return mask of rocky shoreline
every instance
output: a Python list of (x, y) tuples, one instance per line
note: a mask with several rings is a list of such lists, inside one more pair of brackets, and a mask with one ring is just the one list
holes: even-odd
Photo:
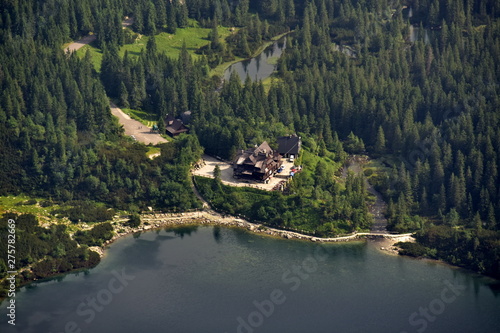
[(363, 239), (383, 239), (385, 246), (380, 249), (394, 253), (395, 251), (392, 245), (400, 241), (413, 241), (411, 234), (364, 233), (355, 233), (351, 235), (327, 238), (322, 238), (291, 231), (273, 228), (258, 224), (252, 223), (240, 218), (223, 216), (213, 211), (201, 211), (197, 212), (172, 214), (145, 214), (141, 215), (141, 225), (135, 228), (127, 227), (120, 224), (114, 224), (115, 234), (112, 239), (105, 242), (102, 247), (93, 247), (90, 249), (98, 252), (102, 258), (105, 253), (105, 247), (109, 245), (118, 239), (131, 234), (170, 226), (174, 227), (184, 225), (214, 225), (241, 228), (256, 233), (279, 238), (303, 240), (315, 242), (342, 242), (353, 241)]

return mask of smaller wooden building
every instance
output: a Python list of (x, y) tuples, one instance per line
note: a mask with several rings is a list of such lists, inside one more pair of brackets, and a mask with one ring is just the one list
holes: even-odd
[(173, 137), (180, 135), (182, 133), (187, 133), (189, 132), (189, 128), (179, 119), (174, 118), (174, 117), (170, 114), (166, 116), (164, 120), (166, 132), (169, 135)]

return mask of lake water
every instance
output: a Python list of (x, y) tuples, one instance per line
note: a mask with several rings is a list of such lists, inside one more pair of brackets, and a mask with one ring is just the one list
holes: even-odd
[(17, 319), (15, 328), (6, 324), (6, 303), (1, 303), (0, 332), (90, 332), (94, 333), (215, 332), (384, 332), (497, 332), (500, 324), (500, 296), (497, 281), (437, 263), (389, 255), (381, 252), (377, 243), (358, 242), (321, 245), (309, 242), (274, 239), (240, 230), (214, 227), (198, 227), (174, 232), (162, 230), (121, 238), (110, 247), (101, 263), (87, 273), (71, 274), (61, 278), (23, 288), (16, 296)]
[(253, 80), (263, 80), (270, 76), (276, 69), (277, 65), (276, 63), (286, 46), (286, 36), (268, 47), (256, 57), (233, 64), (224, 72), (224, 79), (228, 80), (233, 72), (236, 72), (243, 83), (248, 75)]

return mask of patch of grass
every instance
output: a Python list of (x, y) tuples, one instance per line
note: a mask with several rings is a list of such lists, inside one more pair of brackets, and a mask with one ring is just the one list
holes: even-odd
[(157, 123), (157, 115), (151, 114), (145, 111), (141, 110), (130, 109), (126, 108), (122, 108), (123, 112), (130, 116), (131, 118), (140, 122), (146, 126), (151, 127), (155, 124)]
[[(32, 214), (36, 216), (40, 222), (40, 225), (55, 224), (65, 224), (69, 233), (73, 233), (79, 230), (88, 229), (89, 226), (85, 223), (73, 223), (66, 217), (58, 211), (73, 209), (79, 206), (76, 202), (63, 203), (54, 202), (46, 198), (37, 198), (24, 195), (8, 196), (0, 196), (0, 216), (7, 212), (11, 212), (19, 214)], [(120, 211), (115, 213), (120, 214), (124, 214), (124, 212)], [(31, 203), (36, 200), (36, 205)], [(103, 204), (96, 204), (101, 206)]]
[[(211, 29), (207, 28), (201, 28), (196, 21), (190, 19), (190, 26), (185, 28), (178, 28), (175, 34), (169, 34), (163, 31), (155, 36), (158, 52), (163, 53), (172, 58), (177, 58), (181, 51), (184, 41), (188, 51), (194, 59), (202, 57), (194, 52), (199, 48), (206, 45), (210, 42), (208, 38)], [(133, 43), (122, 46), (119, 51), (119, 54), (122, 58), (127, 50), (130, 58), (134, 59), (139, 56), (146, 46), (150, 36), (142, 36)], [(92, 61), (97, 71), (100, 71), (102, 59), (102, 51), (91, 44), (83, 47), (76, 52), (78, 56), (83, 57), (89, 49), (92, 56)], [(221, 42), (225, 43), (224, 39), (232, 33), (236, 32), (237, 29), (231, 32), (229, 27), (219, 27), (218, 30)]]
[(268, 93), (273, 83), (274, 84), (278, 84), (283, 81), (282, 79), (278, 77), (274, 74), (272, 74), (272, 75), (263, 80), (262, 81), (263, 86), (266, 93)]
[(87, 51), (89, 51), (91, 56), (91, 60), (97, 72), (100, 72), (101, 65), (103, 56), (103, 52), (92, 44), (91, 42), (91, 44), (86, 45), (76, 51), (76, 53), (80, 58), (84, 57)]
[[(0, 214), (3, 214), (8, 211), (13, 212), (24, 214), (29, 213), (39, 216), (44, 216), (48, 217), (52, 211), (59, 208), (59, 206), (55, 204), (49, 202), (49, 200), (41, 198), (35, 198), (23, 195), (19, 195), (15, 196), (0, 196)], [(36, 200), (36, 203), (33, 202)]]
[[(177, 29), (176, 34), (161, 33), (155, 36), (159, 53), (160, 52), (165, 52), (168, 56), (176, 58), (179, 56), (184, 42), (186, 43), (186, 47), (188, 51), (195, 59), (201, 56), (194, 52), (201, 47), (207, 45), (209, 42), (208, 36), (211, 30), (210, 29), (195, 27), (189, 27), (187, 28)], [(230, 35), (229, 28), (223, 27), (219, 27), (218, 31), (222, 42), (224, 42), (224, 38)], [(124, 52), (126, 45), (122, 50)]]
[(291, 30), (288, 32), (286, 32), (279, 35), (275, 36), (271, 38), (272, 41), (276, 41), (289, 34), (294, 32), (296, 30)]
[(278, 56), (275, 56), (267, 58), (266, 62), (271, 65), (277, 65), (279, 58)]
[(161, 152), (161, 149), (158, 147), (154, 146), (150, 146), (149, 148), (148, 146), (148, 151), (146, 152), (146, 156), (149, 157), (152, 155), (157, 154)]
[(381, 161), (377, 159), (371, 159), (367, 164), (363, 165), (363, 171), (366, 178), (371, 182), (372, 180), (376, 182), (378, 178), (387, 176), (392, 170), (386, 165)]

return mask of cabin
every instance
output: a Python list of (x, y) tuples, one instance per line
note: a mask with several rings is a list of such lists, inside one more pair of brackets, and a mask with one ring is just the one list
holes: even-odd
[(260, 181), (267, 182), (272, 175), (275, 174), (282, 164), (281, 155), (276, 151), (272, 150), (267, 142), (263, 142), (260, 146), (240, 151), (233, 161), (233, 178), (248, 178)]
[(301, 147), (301, 137), (300, 137), (295, 134), (291, 135), (289, 135), (277, 138), (278, 146), (278, 153), (285, 158), (292, 158), (290, 157), (296, 158), (298, 155), (300, 151)]
[(187, 133), (189, 132), (189, 128), (179, 119), (174, 118), (172, 115), (167, 115), (164, 119), (166, 133), (173, 137), (180, 135), (182, 133)]

